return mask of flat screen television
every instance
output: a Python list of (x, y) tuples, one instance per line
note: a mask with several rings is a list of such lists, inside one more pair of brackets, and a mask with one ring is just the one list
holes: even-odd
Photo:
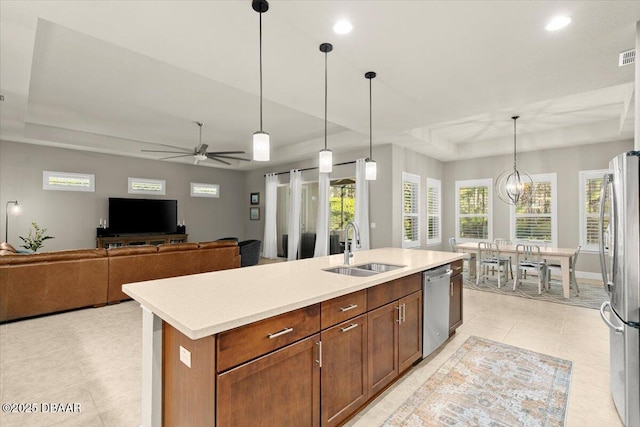
[(130, 198), (109, 198), (109, 215), (108, 219), (109, 233), (114, 234), (165, 234), (177, 232), (177, 200), (144, 199)]

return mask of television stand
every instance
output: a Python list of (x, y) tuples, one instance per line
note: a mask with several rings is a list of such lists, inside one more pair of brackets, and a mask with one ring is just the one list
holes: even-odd
[(154, 245), (172, 243), (182, 243), (187, 242), (188, 234), (137, 234), (139, 235), (129, 234), (120, 236), (98, 237), (96, 239), (96, 247), (108, 249), (115, 247), (142, 245)]

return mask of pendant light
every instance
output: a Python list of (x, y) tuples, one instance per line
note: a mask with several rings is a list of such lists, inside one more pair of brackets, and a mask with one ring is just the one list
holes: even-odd
[(369, 92), (370, 122), (370, 127), (369, 131), (370, 135), (370, 142), (369, 146), (370, 150), (369, 158), (366, 159), (365, 168), (365, 180), (376, 180), (377, 174), (377, 166), (376, 162), (372, 159), (372, 88), (372, 79), (376, 77), (376, 72), (370, 71), (365, 74), (365, 78), (369, 79)]
[(319, 47), (320, 51), (324, 53), (325, 59), (325, 98), (324, 121), (324, 149), (320, 150), (319, 155), (319, 171), (322, 173), (331, 173), (333, 160), (332, 157), (332, 151), (327, 148), (327, 75), (327, 53), (332, 51), (333, 47), (330, 43), (322, 43)]
[(270, 135), (263, 131), (263, 106), (262, 83), (262, 13), (267, 12), (269, 7), (268, 0), (252, 0), (252, 8), (259, 13), (259, 41), (260, 45), (259, 49), (260, 75), (260, 130), (253, 134), (253, 159), (257, 161), (270, 161)]
[(513, 116), (514, 138), (513, 170), (508, 170), (499, 175), (495, 184), (495, 188), (499, 198), (506, 203), (513, 205), (529, 201), (532, 192), (533, 182), (531, 176), (526, 172), (517, 169), (516, 154), (516, 121), (520, 116)]

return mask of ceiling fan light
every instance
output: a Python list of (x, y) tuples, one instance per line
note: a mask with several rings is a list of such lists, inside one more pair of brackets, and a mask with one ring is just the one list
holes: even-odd
[(332, 173), (332, 165), (333, 161), (332, 156), (332, 151), (328, 149), (322, 149), (319, 153), (319, 171), (322, 173)]
[(373, 160), (367, 160), (365, 163), (365, 179), (368, 180), (376, 180), (377, 176), (377, 163)]
[(199, 161), (202, 161), (207, 159), (207, 155), (203, 153), (199, 153), (195, 155), (194, 154), (195, 159)]
[(270, 136), (267, 132), (259, 131), (253, 134), (253, 160), (258, 161), (270, 161)]

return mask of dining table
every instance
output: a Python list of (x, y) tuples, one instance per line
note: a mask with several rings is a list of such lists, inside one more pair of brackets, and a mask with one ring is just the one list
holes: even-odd
[[(540, 245), (540, 251), (541, 257), (547, 261), (559, 264), (561, 268), (561, 274), (564, 298), (569, 298), (571, 281), (570, 270), (570, 263), (571, 257), (575, 255), (576, 249), (572, 248), (544, 247)], [(465, 242), (456, 244), (456, 251), (475, 255), (476, 262), (479, 258), (478, 242)], [(501, 254), (517, 254), (516, 245), (499, 245), (499, 250)], [(476, 271), (476, 263), (470, 261), (469, 266), (469, 272), (471, 276), (475, 276)]]

